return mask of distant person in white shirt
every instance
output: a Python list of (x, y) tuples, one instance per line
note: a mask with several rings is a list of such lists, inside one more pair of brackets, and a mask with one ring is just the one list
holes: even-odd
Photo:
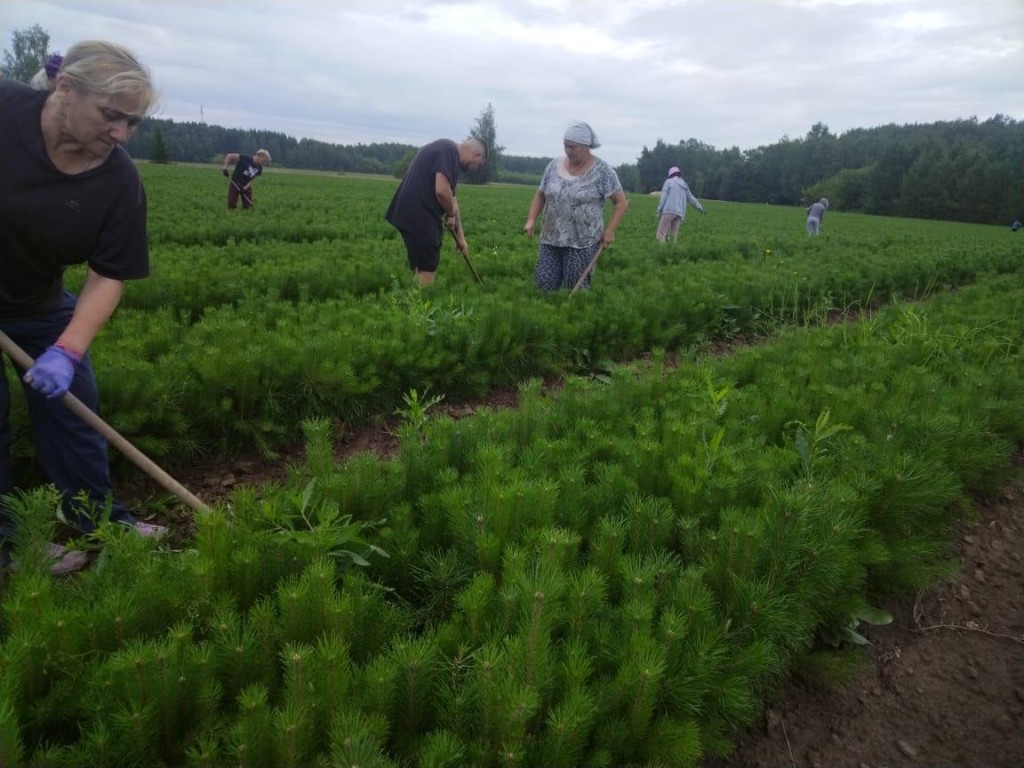
[(688, 204), (692, 205), (703, 214), (706, 213), (700, 202), (693, 194), (687, 184), (682, 178), (680, 169), (676, 167), (671, 167), (668, 172), (668, 176), (663, 185), (657, 211), (660, 218), (656, 235), (658, 242), (665, 242), (667, 238), (673, 240), (677, 240), (679, 227), (684, 220)]
[(806, 227), (808, 235), (816, 235), (820, 233), (822, 223), (824, 218), (825, 212), (829, 207), (829, 202), (827, 198), (822, 197), (819, 201), (814, 203), (806, 209), (807, 217)]

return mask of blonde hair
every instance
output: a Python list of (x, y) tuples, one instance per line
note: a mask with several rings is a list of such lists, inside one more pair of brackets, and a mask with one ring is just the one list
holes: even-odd
[(107, 99), (113, 99), (119, 96), (128, 95), (136, 100), (141, 114), (148, 114), (156, 105), (158, 94), (152, 83), (149, 70), (128, 50), (116, 44), (94, 40), (80, 42), (71, 47), (64, 56), (58, 75), (64, 75), (72, 86)]

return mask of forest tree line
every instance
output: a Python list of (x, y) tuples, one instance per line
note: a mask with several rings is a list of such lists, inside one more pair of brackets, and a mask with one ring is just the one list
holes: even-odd
[[(872, 214), (999, 224), (1024, 218), (1024, 123), (999, 114), (983, 121), (974, 118), (926, 124), (888, 125), (833, 134), (825, 123), (816, 123), (802, 139), (785, 137), (773, 144), (742, 151), (737, 147), (720, 149), (692, 138), (669, 144), (659, 138), (653, 148), (644, 147), (636, 162), (615, 168), (627, 192), (645, 193), (660, 190), (668, 167), (679, 166), (694, 193), (700, 198), (797, 206), (827, 196), (833, 209)], [(278, 132), (227, 128), (201, 123), (152, 118), (142, 123), (127, 147), (134, 157), (159, 162), (220, 162), (226, 152), (252, 152), (262, 146), (279, 166), (301, 169), (401, 176), (418, 147), (399, 143), (341, 145), (309, 139), (297, 139)], [(537, 184), (550, 158), (507, 155), (498, 143), (493, 106), (489, 104), (470, 133), (492, 146), (491, 160), (481, 171), (467, 176), (466, 183), (503, 182)], [(12, 51), (5, 50), (0, 76), (27, 82), (49, 54), (49, 34), (37, 25), (12, 33)]]
[[(748, 150), (720, 149), (692, 138), (671, 145), (659, 139), (652, 148), (644, 146), (636, 163), (616, 167), (626, 191), (644, 193), (660, 190), (668, 167), (679, 166), (694, 193), (702, 199), (798, 206), (825, 195), (835, 210), (873, 214), (1000, 224), (1024, 217), (1024, 123), (999, 114), (981, 122), (975, 118), (927, 124), (889, 125), (834, 134), (822, 123), (815, 124), (806, 136)], [(339, 145), (267, 131), (232, 129), (201, 123), (152, 118), (142, 124), (128, 146), (134, 157), (159, 161), (220, 162), (226, 152), (267, 148), (278, 166), (345, 173), (400, 175), (417, 147), (399, 143)], [(551, 158), (499, 154), (489, 175), (493, 181), (536, 184)]]

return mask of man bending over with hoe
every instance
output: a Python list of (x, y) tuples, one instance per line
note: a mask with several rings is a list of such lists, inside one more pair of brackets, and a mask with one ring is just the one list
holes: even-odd
[(385, 217), (400, 233), (406, 246), (409, 265), (422, 285), (432, 285), (439, 263), (443, 232), (442, 225), (450, 230), (455, 238), (456, 247), (463, 256), (468, 258), (468, 250), (456, 195), (456, 189), (461, 171), (476, 170), (486, 163), (488, 150), (484, 141), (470, 137), (459, 144), (447, 139), (437, 140), (422, 147), (413, 158), (389, 205)]
[[(264, 149), (260, 149), (252, 156), (236, 153), (229, 153), (225, 155), (222, 172), (225, 177), (229, 177), (228, 202), (228, 208), (232, 210), (236, 209), (239, 197), (241, 197), (243, 209), (247, 210), (254, 207), (252, 186), (256, 179), (263, 174), (263, 165), (271, 161), (270, 153)], [(229, 172), (228, 167), (233, 164), (235, 165), (233, 173)]]

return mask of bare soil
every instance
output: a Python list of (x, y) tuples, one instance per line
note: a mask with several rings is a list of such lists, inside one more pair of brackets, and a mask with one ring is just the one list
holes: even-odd
[[(917, 766), (979, 768), (1022, 768), (1024, 762), (1024, 452), (1016, 456), (1017, 478), (991, 498), (977, 500), (973, 519), (963, 522), (954, 548), (961, 567), (952, 580), (885, 606), (896, 618), (889, 626), (863, 628), (871, 644), (864, 650), (864, 665), (858, 677), (841, 689), (825, 689), (797, 679), (785, 687), (755, 724), (739, 737), (736, 750), (728, 759), (708, 759), (703, 768), (835, 767), (870, 768)], [(299, 448), (271, 460), (251, 456), (164, 468), (209, 505), (224, 499), (237, 487), (284, 479), (288, 464), (300, 460)], [(336, 453), (340, 459), (366, 450), (385, 458), (397, 451), (396, 418), (374, 427), (349, 432), (339, 429)], [(440, 404), (430, 414), (461, 418), (481, 408), (515, 407), (515, 392), (496, 392), (473, 404)], [(167, 495), (151, 481), (138, 476), (121, 489), (122, 498), (145, 509), (144, 499)], [(187, 511), (157, 513), (156, 520), (172, 526), (174, 538), (187, 539), (191, 533), (191, 516)]]

